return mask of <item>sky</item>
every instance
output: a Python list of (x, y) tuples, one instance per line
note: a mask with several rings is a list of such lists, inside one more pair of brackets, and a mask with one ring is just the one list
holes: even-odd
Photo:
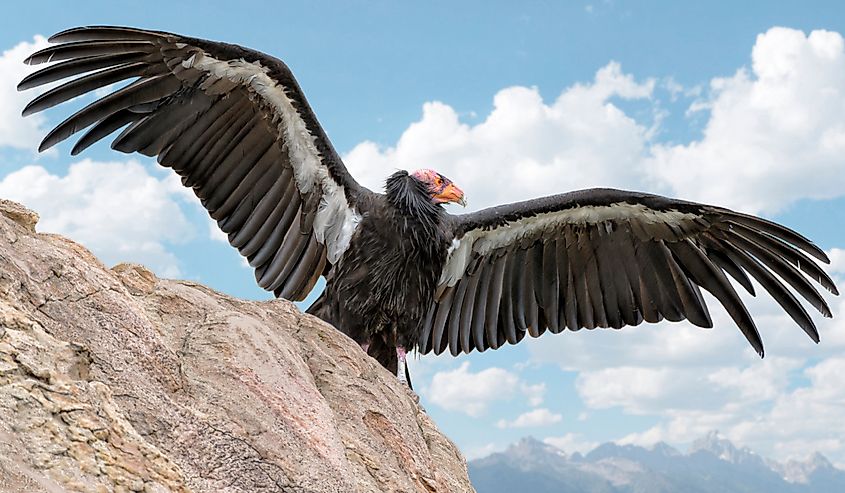
[[(472, 209), (581, 188), (605, 186), (644, 191), (721, 205), (774, 219), (812, 238), (833, 260), (828, 270), (842, 289), (845, 283), (845, 7), (839, 2), (695, 2), (598, 0), (594, 1), (458, 2), (125, 2), (19, 2), (5, 6), (6, 23), (0, 37), (0, 197), (20, 201), (40, 213), (39, 231), (62, 233), (90, 248), (107, 264), (128, 261), (144, 263), (162, 277), (193, 279), (226, 293), (250, 299), (270, 299), (254, 283), (254, 275), (216, 229), (196, 200), (169, 172), (143, 156), (118, 154), (102, 143), (73, 158), (68, 142), (42, 155), (34, 151), (44, 134), (86, 99), (22, 120), (20, 110), (35, 93), (16, 93), (14, 86), (30, 70), (20, 60), (46, 44), (46, 36), (72, 26), (98, 24), (131, 25), (246, 45), (284, 59), (296, 75), (320, 121), (353, 174), (365, 185), (380, 191), (384, 178), (397, 169), (436, 168), (464, 189)], [(711, 303), (715, 327), (707, 331), (682, 322), (544, 336), (494, 351), (458, 357), (414, 357), (409, 366), (423, 406), (468, 458), (481, 457), (529, 434), (571, 452), (584, 452), (604, 441), (645, 445), (663, 441), (682, 448), (714, 428), (736, 443), (776, 459), (805, 458), (817, 450), (845, 468), (845, 383), (845, 299), (828, 297), (836, 319), (816, 317), (822, 344), (814, 345), (768, 296), (744, 297), (766, 344), (766, 358), (759, 359), (721, 308)]]

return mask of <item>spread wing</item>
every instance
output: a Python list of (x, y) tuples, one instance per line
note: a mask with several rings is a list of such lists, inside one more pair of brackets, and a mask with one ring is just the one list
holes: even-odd
[(816, 343), (820, 338), (812, 320), (785, 282), (826, 317), (832, 316), (827, 305), (809, 279), (838, 295), (831, 279), (807, 254), (828, 264), (826, 254), (800, 234), (771, 221), (721, 208), (645, 194), (596, 188), (502, 206), (452, 217), (453, 243), (439, 282), (437, 297), (424, 322), (419, 347), (422, 353), (450, 350), (453, 355), (518, 343), (527, 333), (535, 337), (547, 330), (554, 333), (567, 329), (606, 327), (618, 328), (647, 322), (688, 320), (697, 326), (712, 327), (712, 322), (700, 288), (706, 289), (722, 304), (756, 351), (763, 356), (763, 345), (755, 324), (728, 278), (732, 278), (753, 295), (751, 275)]
[(184, 185), (191, 188), (228, 238), (255, 269), (258, 285), (280, 296), (301, 301), (306, 296), (327, 264), (342, 256), (360, 219), (360, 205), (370, 193), (352, 178), (326, 136), (288, 67), (278, 59), (240, 46), (139, 29), (103, 26), (75, 28), (56, 34), (49, 41), (59, 43), (31, 55), (25, 63), (58, 62), (25, 78), (17, 88), (22, 90), (65, 79), (71, 79), (35, 98), (23, 111), (25, 116), (121, 81), (132, 81), (73, 114), (47, 135), (38, 150), (44, 150), (89, 127), (71, 151), (74, 155), (125, 126), (112, 143), (112, 148), (127, 153), (136, 152), (157, 157), (159, 163), (178, 172)]

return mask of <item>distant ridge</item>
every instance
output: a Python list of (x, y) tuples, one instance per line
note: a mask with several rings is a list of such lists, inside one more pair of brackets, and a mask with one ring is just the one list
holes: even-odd
[(537, 493), (712, 493), (845, 493), (845, 471), (838, 469), (819, 452), (805, 461), (793, 460), (783, 463), (764, 458), (747, 448), (739, 448), (714, 430), (693, 443), (688, 452), (684, 453), (662, 442), (648, 448), (634, 445), (602, 444), (585, 455), (567, 452), (530, 437), (524, 438), (504, 451), (468, 462), (470, 477), (478, 493), (507, 493), (515, 491), (527, 491)]

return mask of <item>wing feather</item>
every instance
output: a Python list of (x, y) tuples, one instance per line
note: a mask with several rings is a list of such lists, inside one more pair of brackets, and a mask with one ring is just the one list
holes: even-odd
[(565, 326), (574, 331), (579, 329), (577, 300), (575, 297), (575, 285), (570, 262), (566, 238), (560, 238), (556, 247), (556, 262), (558, 270), (559, 282), (560, 308), (561, 314), (560, 318), (565, 321)]
[[(294, 191), (290, 200), (286, 205), (285, 211), (280, 221), (273, 225), (272, 231), (265, 241), (258, 240), (253, 244), (247, 243), (242, 253), (248, 253), (249, 264), (255, 268), (268, 263), (280, 247), (285, 237), (292, 228), (293, 222), (297, 216), (301, 201), (298, 193)], [(259, 249), (254, 253), (249, 253), (257, 247)]]
[(507, 258), (503, 255), (495, 255), (493, 261), (493, 266), (488, 294), (488, 299), (486, 303), (485, 324), (485, 333), (488, 346), (493, 349), (497, 349), (501, 344), (501, 331), (497, 330), (503, 286), (503, 282)]
[[(460, 340), (460, 350), (466, 353), (471, 352), (473, 348), (483, 351), (483, 343), (476, 348), (475, 337), (473, 333), (473, 314), (476, 304), (476, 295), (481, 277), (482, 268), (470, 275), (470, 276), (462, 306), (460, 312), (459, 322)], [(484, 317), (476, 317), (481, 319)]]
[[(791, 317), (815, 342), (819, 343), (819, 335), (812, 320), (807, 312), (792, 293), (765, 268), (762, 264), (747, 253), (726, 242), (721, 243), (730, 257), (752, 275)], [(817, 307), (821, 312), (823, 308)]]
[(543, 306), (544, 311), (550, 332), (555, 333), (559, 333), (565, 325), (560, 316), (559, 302), (560, 298), (559, 293), (560, 292), (556, 249), (557, 243), (556, 239), (551, 239), (543, 243), (542, 256), (542, 285), (541, 289)]
[(140, 61), (135, 61), (113, 66), (101, 71), (83, 76), (58, 86), (38, 96), (25, 106), (22, 112), (24, 117), (52, 107), (86, 93), (129, 78), (142, 76), (150, 70), (148, 64)]
[(809, 276), (810, 279), (818, 283), (834, 295), (839, 295), (838, 291), (830, 276), (811, 259), (799, 250), (780, 239), (769, 234), (738, 224), (731, 224), (731, 229), (737, 234), (757, 243), (759, 247), (765, 249), (770, 256), (790, 263)]
[[(449, 339), (453, 354), (517, 343), (527, 334), (537, 337), (547, 329), (553, 332), (601, 327), (620, 327), (648, 322), (687, 320), (701, 328), (714, 326), (701, 289), (708, 290), (725, 309), (756, 352), (763, 354), (763, 342), (752, 317), (728, 278), (732, 278), (754, 295), (753, 277), (816, 343), (819, 333), (797, 296), (788, 289), (787, 285), (827, 317), (832, 316), (829, 307), (810, 280), (838, 295), (834, 282), (808, 255), (826, 263), (824, 252), (798, 233), (770, 221), (721, 208), (639, 193), (605, 189), (593, 189), (517, 203), (453, 217), (451, 223), (458, 247), (449, 255), (437, 290), (461, 293), (459, 303), (439, 304), (434, 318), (451, 322), (423, 329), (423, 333), (443, 332), (440, 337)], [(437, 344), (421, 345), (425, 351)]]
[(71, 155), (77, 155), (87, 148), (111, 134), (115, 131), (144, 117), (143, 115), (125, 109), (105, 117), (92, 127), (80, 138), (71, 151)]
[(446, 325), (450, 312), (452, 300), (455, 291), (455, 287), (447, 287), (442, 296), (436, 303), (436, 313), (432, 327), (432, 349), (435, 354), (441, 354), (447, 348), (449, 337), (446, 333)]
[[(490, 284), (493, 280), (492, 272), (494, 267), (495, 258), (484, 258), (482, 262), (479, 275), (479, 284), (475, 292), (475, 300), (473, 304), (473, 316), (469, 317), (467, 323), (471, 328), (473, 342), (476, 350), (483, 352), (490, 345), (485, 340), (485, 328), (487, 312), (487, 303), (489, 299)], [(495, 346), (495, 340), (492, 345)]]
[(31, 65), (36, 64), (103, 55), (134, 54), (138, 53), (149, 54), (155, 51), (155, 46), (147, 41), (126, 41), (116, 42), (99, 40), (101, 41), (87, 41), (71, 42), (56, 46), (51, 46), (38, 51), (29, 56), (24, 62)]
[(449, 348), (452, 355), (457, 356), (462, 350), (462, 343), (465, 338), (467, 342), (466, 349), (469, 350), (468, 337), (463, 335), (469, 331), (464, 330), (460, 324), (462, 312), (464, 305), (471, 305), (472, 300), (467, 300), (467, 293), (469, 286), (473, 285), (473, 281), (477, 280), (477, 276), (470, 275), (467, 279), (468, 281), (459, 284), (452, 299), (448, 328), (449, 340)]
[(76, 58), (58, 63), (32, 73), (23, 79), (17, 86), (17, 90), (21, 91), (41, 86), (45, 84), (107, 67), (113, 67), (144, 60), (149, 55), (145, 51), (117, 53), (116, 54)]
[(740, 233), (732, 238), (731, 244), (753, 255), (772, 272), (777, 274), (788, 283), (820, 312), (826, 317), (832, 316), (829, 306), (809, 281), (794, 267), (780, 257), (760, 246), (757, 242), (748, 239)]
[(515, 345), (520, 339), (517, 335), (517, 328), (514, 317), (514, 299), (518, 297), (514, 294), (514, 285), (512, 280), (514, 276), (515, 267), (516, 259), (508, 254), (505, 258), (506, 265), (503, 275), (503, 288), (502, 295), (503, 311), (499, 313), (503, 324), (502, 329), (508, 342)]
[(52, 108), (74, 98), (121, 83), (128, 83), (78, 110), (48, 133), (39, 147), (43, 151), (90, 127), (71, 150), (74, 155), (123, 128), (111, 144), (115, 150), (156, 156), (160, 165), (172, 168), (193, 191), (233, 244), (250, 262), (262, 287), (285, 297), (303, 299), (330, 262), (334, 263), (344, 254), (363, 212), (375, 195), (352, 179), (317, 121), (297, 82), (284, 62), (247, 48), (168, 33), (123, 27), (97, 26), (68, 29), (49, 38), (55, 44), (30, 55), (27, 64), (55, 63), (24, 78), (18, 87), (21, 91), (61, 80), (61, 84), (34, 98), (25, 108), (25, 115)]
[(714, 265), (700, 249), (690, 241), (686, 240), (671, 244), (672, 251), (681, 259), (698, 284), (705, 288), (719, 300), (757, 353), (763, 355), (763, 344), (755, 324), (745, 306), (721, 269)]
[(543, 326), (542, 331), (539, 326), (539, 308), (537, 302), (537, 295), (535, 291), (537, 285), (542, 281), (537, 279), (537, 273), (539, 269), (535, 265), (537, 261), (542, 261), (542, 248), (539, 249), (540, 257), (538, 258), (536, 253), (538, 250), (536, 246), (528, 247), (526, 254), (526, 266), (522, 269), (523, 301), (525, 308), (525, 319), (527, 332), (533, 337), (539, 337), (545, 329)]

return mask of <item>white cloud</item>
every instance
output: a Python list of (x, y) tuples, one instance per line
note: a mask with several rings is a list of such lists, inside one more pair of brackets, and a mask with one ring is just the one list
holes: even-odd
[(523, 383), (521, 387), (522, 392), (528, 399), (529, 404), (532, 406), (538, 406), (543, 403), (546, 389), (545, 383), (531, 384), (527, 384)]
[(553, 446), (568, 453), (578, 452), (585, 455), (599, 445), (597, 442), (586, 440), (581, 434), (573, 433), (566, 433), (565, 435), (556, 437), (548, 437), (542, 440), (545, 443)]
[(685, 145), (655, 145), (650, 148), (654, 156), (650, 166), (654, 179), (666, 185), (670, 192), (690, 199), (716, 203), (744, 210), (775, 212), (801, 198), (829, 198), (842, 195), (845, 185), (845, 165), (841, 158), (845, 149), (845, 49), (841, 34), (827, 31), (814, 31), (808, 35), (795, 29), (773, 28), (758, 37), (752, 52), (751, 69), (740, 69), (731, 77), (713, 79), (710, 85), (712, 94), (704, 105), (711, 111), (702, 139)]
[(590, 186), (624, 186), (639, 182), (644, 172), (641, 158), (650, 129), (634, 120), (608, 100), (613, 97), (632, 100), (649, 98), (654, 90), (655, 81), (636, 82), (632, 76), (623, 73), (619, 64), (612, 62), (597, 72), (592, 84), (576, 84), (568, 89), (551, 105), (545, 104), (536, 88), (512, 87), (501, 90), (494, 96), (494, 111), (482, 122), (473, 126), (462, 123), (453, 108), (439, 101), (424, 104), (422, 119), (410, 125), (393, 148), (381, 149), (372, 142), (360, 143), (345, 157), (345, 161), (358, 180), (373, 189), (382, 189), (384, 177), (397, 168), (412, 169), (428, 167), (437, 169), (458, 183), (471, 184), (471, 190), (467, 190), (470, 205), (475, 208)]
[[(630, 444), (640, 446), (649, 447), (659, 442), (667, 440), (666, 434), (661, 425), (657, 425), (642, 432), (637, 432), (631, 433), (617, 440), (616, 443), (620, 445), (626, 445)], [(716, 428), (709, 428), (707, 431), (712, 430)]]
[(63, 234), (85, 245), (108, 264), (124, 261), (144, 263), (162, 276), (174, 277), (180, 274), (176, 257), (167, 250), (166, 243), (178, 244), (191, 239), (195, 229), (183, 213), (179, 203), (190, 197), (190, 192), (183, 188), (175, 174), (160, 178), (150, 174), (138, 161), (118, 162), (97, 162), (86, 159), (71, 165), (65, 176), (58, 176), (39, 166), (27, 166), (8, 175), (0, 181), (0, 197), (20, 202), (40, 213), (39, 230)]
[(680, 392), (685, 388), (685, 384), (671, 368), (610, 367), (602, 370), (581, 372), (576, 381), (576, 389), (588, 407), (598, 409), (620, 406), (627, 411), (640, 414), (651, 411), (653, 407), (660, 405), (666, 396)]
[(492, 367), (476, 372), (469, 371), (470, 362), (465, 361), (457, 369), (438, 371), (432, 376), (430, 385), (423, 390), (428, 400), (446, 410), (461, 412), (474, 417), (482, 416), (492, 403), (498, 401), (508, 401), (520, 395), (524, 396), (532, 406), (541, 404), (546, 384), (531, 385), (523, 381), (515, 374), (502, 368)]
[(501, 452), (506, 448), (493, 443), (487, 443), (480, 446), (467, 447), (463, 452), (464, 456), (467, 461), (470, 461), (488, 456), (494, 453)]
[(499, 368), (490, 368), (474, 373), (469, 370), (469, 362), (464, 362), (457, 369), (435, 373), (428, 389), (428, 396), (430, 401), (446, 410), (462, 412), (473, 417), (477, 417), (484, 413), (492, 402), (499, 400), (508, 400), (514, 396), (519, 387), (519, 378), (506, 370)]
[[(845, 51), (842, 37), (835, 32), (815, 31), (808, 35), (793, 29), (774, 28), (759, 36), (753, 49), (751, 69), (740, 69), (733, 76), (712, 79), (709, 96), (691, 105), (690, 110), (710, 110), (701, 140), (675, 145), (655, 142), (663, 112), (655, 96), (656, 80), (637, 81), (613, 61), (598, 71), (592, 83), (569, 86), (550, 105), (544, 102), (536, 88), (516, 87), (504, 88), (494, 96), (494, 108), (485, 120), (475, 125), (464, 123), (452, 107), (442, 102), (425, 102), (421, 119), (409, 126), (394, 147), (381, 148), (372, 142), (362, 142), (344, 157), (351, 170), (366, 186), (381, 190), (384, 178), (395, 169), (436, 168), (463, 186), (473, 209), (586, 187), (603, 186), (649, 190), (755, 212), (775, 212), (802, 198), (829, 198), (842, 195), (845, 185), (845, 90)], [(653, 102), (649, 122), (637, 121), (613, 103), (614, 98)], [(658, 87), (672, 98), (682, 89), (670, 80)]]
[(503, 419), (498, 421), (496, 425), (499, 428), (520, 428), (548, 426), (559, 422), (563, 419), (561, 414), (552, 412), (546, 408), (539, 408), (524, 413), (520, 415), (512, 421), (508, 421)]
[(47, 40), (42, 36), (35, 36), (32, 42), (22, 42), (10, 49), (3, 52), (0, 58), (0, 147), (7, 146), (35, 152), (38, 144), (45, 133), (44, 126), (45, 118), (40, 114), (25, 118), (21, 118), (21, 112), (28, 101), (36, 95), (38, 91), (17, 92), (16, 86), (24, 77), (38, 68), (43, 67), (24, 65), (23, 60), (35, 51), (48, 46)]
[(773, 399), (782, 393), (789, 383), (790, 372), (801, 367), (803, 363), (797, 359), (789, 358), (769, 357), (763, 361), (745, 368), (733, 367), (724, 367), (711, 372), (706, 378), (720, 389), (737, 393), (735, 402), (755, 402)]
[(588, 407), (595, 409), (620, 407), (626, 412), (634, 414), (657, 414), (695, 412), (719, 413), (728, 407), (734, 410), (750, 407), (777, 397), (788, 387), (790, 374), (802, 365), (799, 359), (771, 357), (747, 367), (694, 367), (686, 368), (678, 366), (655, 368), (631, 367), (610, 367), (600, 370), (580, 372), (576, 380), (576, 389)]
[(840, 458), (845, 445), (845, 427), (841, 419), (841, 410), (845, 404), (845, 390), (842, 386), (840, 377), (845, 371), (845, 359), (833, 357), (810, 367), (803, 372), (811, 384), (787, 391), (783, 387), (765, 406), (749, 406), (749, 402), (722, 400), (718, 410), (667, 409), (665, 421), (642, 432), (630, 434), (617, 441), (622, 444), (630, 443), (647, 446), (660, 441), (687, 442), (702, 436), (710, 430), (719, 429), (723, 435), (739, 446), (748, 446), (756, 451), (780, 460), (802, 459), (817, 451), (827, 455), (835, 460)]
[(769, 442), (778, 456), (789, 458), (802, 458), (817, 450), (842, 460), (841, 454), (845, 446), (845, 426), (841, 418), (842, 409), (845, 408), (845, 389), (842, 385), (842, 376), (845, 372), (845, 357), (832, 357), (804, 370), (804, 376), (810, 381), (810, 385), (779, 395), (771, 411), (754, 421), (741, 423), (729, 431), (743, 441)]

